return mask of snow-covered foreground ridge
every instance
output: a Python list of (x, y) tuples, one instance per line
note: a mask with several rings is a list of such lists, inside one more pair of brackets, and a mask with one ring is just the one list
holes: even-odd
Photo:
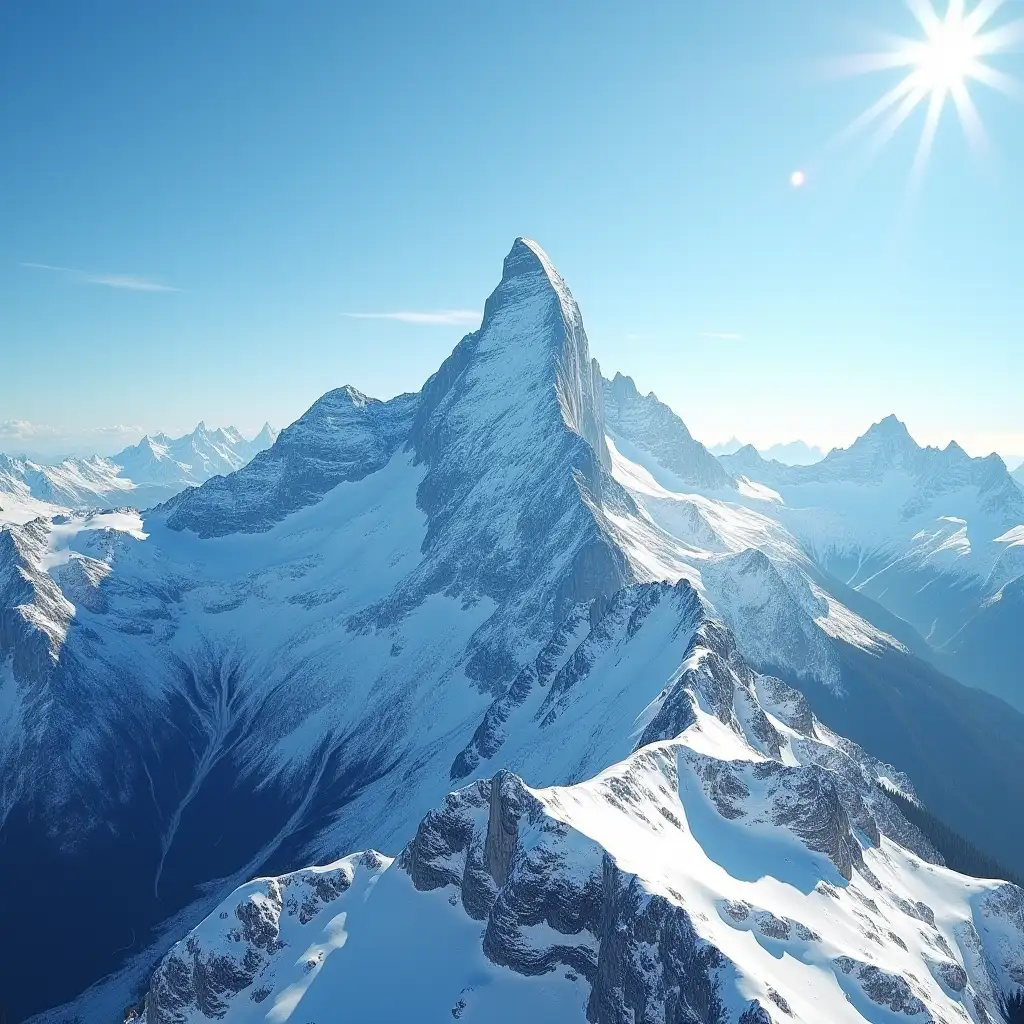
[[(556, 812), (545, 792), (584, 793), (663, 747), (655, 760), (682, 811), (668, 807), (710, 861), (740, 884), (771, 876), (800, 903), (821, 879), (846, 893), (859, 877), (887, 878), (877, 860), (895, 843), (934, 857), (875, 785), (879, 777), (911, 792), (1013, 867), (1024, 864), (1024, 827), (1004, 814), (1023, 796), (1024, 720), (1000, 702), (977, 701), (908, 653), (898, 621), (827, 574), (775, 512), (772, 487), (725, 472), (668, 409), (621, 377), (606, 381), (590, 356), (579, 308), (542, 249), (522, 238), (511, 249), (478, 331), (465, 337), (419, 393), (379, 402), (348, 386), (328, 393), (242, 469), (186, 491), (148, 512), (46, 516), (0, 531), (0, 877), (45, 877), (45, 885), (14, 887), (4, 909), (19, 940), (0, 960), (0, 987), (16, 1020), (71, 999), (38, 1019), (111, 1021), (147, 986), (162, 955), (201, 922), (231, 921), (233, 908), (216, 909), (238, 885), (372, 848), (397, 856), (451, 789), (514, 771), (554, 820), (588, 838), (622, 870), (657, 886), (655, 869), (628, 866), (628, 851), (575, 813)], [(242, 960), (207, 969), (198, 932), (155, 975), (189, 1020), (220, 978), (235, 978), (231, 1007), (274, 1009), (272, 1020), (312, 1021), (298, 988), (319, 985), (316, 964), (299, 979), (277, 943), (231, 946)], [(554, 995), (480, 946), (479, 918), (459, 912), (436, 921), (457, 952), (445, 960), (476, 993), (499, 977), (543, 1009)], [(769, 994), (750, 985), (742, 952), (705, 928), (700, 895), (673, 882), (696, 934), (720, 950), (719, 997), (728, 1012)], [(334, 966), (350, 962), (360, 985), (412, 990), (413, 968), (387, 975), (388, 956), (346, 961), (360, 946), (344, 919), (310, 940)], [(365, 904), (373, 927), (393, 938), (407, 908), (436, 905), (420, 889), (379, 909), (409, 868), (390, 867)], [(573, 933), (598, 958), (557, 995), (572, 1014), (591, 999), (614, 946), (584, 923)], [(847, 939), (806, 923), (825, 943), (815, 963), (873, 962)], [(557, 919), (525, 918), (524, 944), (559, 945)], [(756, 878), (729, 851), (781, 851)], [(993, 975), (990, 1006), (1009, 985), (990, 944), (978, 955)], [(641, 982), (623, 981), (606, 1012), (627, 1012)], [(384, 865), (384, 857), (356, 869), (346, 901)], [(788, 1001), (787, 958), (774, 959), (773, 988)], [(758, 890), (747, 902), (781, 916), (782, 904)], [(732, 901), (738, 889), (708, 866), (719, 896)], [(667, 817), (639, 802), (638, 825)], [(889, 882), (901, 900), (917, 901), (909, 882)], [(716, 809), (701, 817), (696, 782)], [(871, 756), (836, 735), (849, 733)]]
[[(1024, 981), (1024, 891), (1007, 883), (970, 880), (936, 864), (936, 854), (877, 786), (895, 773), (820, 726), (799, 694), (774, 679), (754, 676), (729, 654), (727, 635), (713, 631), (694, 640), (683, 672), (648, 708), (640, 748), (585, 783), (537, 790), (506, 771), (451, 794), (422, 820), (413, 839), (395, 861), (374, 852), (242, 886), (170, 953), (151, 980), (142, 1015), (147, 1024), (224, 1021), (459, 1020), (487, 1022), (739, 1022), (1000, 1021), (1005, 996)], [(583, 699), (546, 701), (572, 718)]]

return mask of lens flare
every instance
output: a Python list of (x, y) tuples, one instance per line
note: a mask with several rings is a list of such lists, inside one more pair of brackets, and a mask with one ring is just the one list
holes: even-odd
[(965, 0), (949, 0), (944, 17), (939, 15), (932, 0), (905, 0), (923, 32), (923, 39), (897, 38), (892, 50), (849, 58), (839, 63), (839, 70), (856, 75), (898, 69), (906, 72), (901, 80), (841, 133), (838, 142), (870, 132), (873, 145), (880, 148), (893, 136), (917, 108), (926, 105), (924, 124), (914, 163), (914, 176), (919, 177), (926, 168), (944, 111), (952, 103), (971, 145), (977, 150), (987, 147), (987, 136), (969, 87), (974, 81), (1018, 99), (1023, 94), (1016, 80), (986, 63), (983, 58), (1017, 49), (1024, 40), (1024, 19), (1018, 19), (993, 28), (989, 24), (1007, 0), (981, 0), (968, 12)]

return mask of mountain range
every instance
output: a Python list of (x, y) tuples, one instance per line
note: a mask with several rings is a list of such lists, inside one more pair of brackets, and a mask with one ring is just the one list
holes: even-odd
[[(1000, 462), (918, 447), (894, 418), (813, 467), (782, 467), (749, 448), (717, 460), (669, 408), (621, 373), (607, 379), (591, 356), (581, 314), (566, 284), (536, 242), (516, 240), (477, 331), (465, 337), (419, 392), (380, 402), (349, 386), (328, 393), (244, 466), (182, 491), (149, 511), (88, 509), (8, 523), (0, 533), (0, 877), (20, 880), (8, 893), (0, 988), (13, 1019), (115, 1021), (156, 1022), (394, 1020), (764, 1023), (916, 1020), (998, 1022), (1024, 979), (1024, 892), (1009, 879), (1023, 873), (1024, 715), (996, 696), (964, 685), (939, 668), (981, 663), (963, 631), (1019, 589), (1024, 497)], [(925, 810), (1003, 864), (1002, 879), (977, 879), (922, 822)], [(1014, 630), (991, 613), (984, 636), (1003, 642)]]
[[(766, 460), (779, 462), (786, 465), (810, 465), (820, 461), (825, 457), (825, 451), (817, 446), (810, 445), (803, 441), (798, 440), (793, 442), (779, 443), (763, 449), (759, 449), (759, 454)], [(728, 441), (710, 447), (709, 451), (716, 456), (731, 455), (746, 446), (738, 439), (734, 437)]]
[(0, 454), (0, 514), (9, 519), (30, 517), (37, 512), (58, 509), (116, 508), (120, 506), (153, 507), (187, 487), (196, 486), (216, 475), (235, 472), (257, 453), (271, 446), (278, 434), (267, 423), (253, 439), (247, 440), (234, 427), (210, 429), (201, 422), (191, 433), (175, 438), (162, 434), (144, 437), (139, 443), (109, 457), (69, 458), (52, 465)]
[(794, 534), (819, 567), (912, 625), (926, 643), (910, 645), (955, 675), (1024, 708), (1019, 665), (1024, 649), (1016, 630), (992, 629), (990, 624), (1009, 615), (1024, 572), (1024, 497), (999, 457), (971, 458), (955, 442), (942, 449), (918, 446), (902, 422), (890, 416), (874, 426), (849, 449), (832, 451), (822, 462), (809, 467), (788, 467), (766, 461), (750, 446), (720, 460), (731, 472), (773, 491), (770, 515)]

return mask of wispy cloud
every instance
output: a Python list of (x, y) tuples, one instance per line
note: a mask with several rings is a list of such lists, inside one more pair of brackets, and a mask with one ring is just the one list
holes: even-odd
[(482, 315), (479, 310), (445, 309), (443, 310), (386, 312), (350, 312), (342, 314), (347, 318), (358, 319), (389, 320), (412, 324), (429, 325), (475, 325), (480, 323)]
[(84, 271), (55, 265), (33, 262), (22, 262), (20, 265), (26, 268), (50, 271), (67, 275), (85, 283), (99, 285), (117, 289), (145, 292), (177, 292), (178, 288), (164, 284), (149, 278), (125, 274), (107, 274)]
[(25, 440), (35, 438), (57, 436), (59, 432), (53, 428), (44, 425), (34, 424), (26, 420), (15, 419), (0, 421), (0, 440)]
[(23, 419), (0, 420), (0, 450), (19, 454), (29, 450), (33, 457), (49, 461), (71, 455), (105, 454), (136, 442), (143, 433), (143, 429), (138, 425), (120, 424), (88, 427), (72, 430), (47, 424), (36, 423)]
[(738, 341), (742, 340), (743, 335), (733, 332), (702, 332), (700, 336), (708, 340), (725, 341)]

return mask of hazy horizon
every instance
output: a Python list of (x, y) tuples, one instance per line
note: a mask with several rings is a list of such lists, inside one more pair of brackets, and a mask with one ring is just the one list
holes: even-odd
[[(94, 455), (110, 456), (138, 443), (146, 436), (154, 437), (162, 433), (175, 438), (192, 433), (202, 423), (210, 430), (232, 427), (240, 431), (247, 440), (251, 440), (268, 424), (277, 431), (295, 422), (275, 423), (263, 418), (256, 426), (239, 424), (206, 417), (192, 425), (171, 429), (121, 425), (95, 428), (76, 434), (47, 425), (0, 421), (0, 453), (15, 457), (24, 457), (37, 461), (49, 461)], [(710, 450), (752, 444), (762, 453), (797, 445), (820, 449), (823, 456), (834, 448), (847, 448), (883, 417), (879, 417), (843, 441), (835, 444), (820, 443), (809, 437), (779, 438), (760, 443), (733, 434), (720, 438), (703, 437), (694, 430), (694, 436)], [(915, 432), (913, 424), (907, 423), (909, 431), (919, 445), (943, 448), (950, 442), (957, 442), (973, 457), (983, 457), (993, 453), (999, 454), (1012, 472), (1024, 463), (1024, 454), (1004, 451), (972, 449), (955, 437), (937, 441), (923, 439)], [(678, 409), (674, 409), (692, 430), (692, 426)], [(394, 395), (374, 395), (370, 397), (388, 399)], [(885, 415), (893, 415), (905, 422), (897, 411)], [(610, 378), (615, 372), (605, 372)]]
[[(798, 0), (784, 10), (654, 4), (639, 12), (611, 3), (548, 5), (528, 0), (513, 9), (399, 3), (384, 9), (306, 8), (300, 11), (189, 3), (161, 9), (120, 2), (98, 11), (53, 4), (9, 5), (0, 14), (0, 136), (19, 157), (0, 166), (0, 351), (18, 369), (0, 376), (0, 448), (115, 449), (146, 432), (186, 433), (200, 418), (254, 433), (265, 420), (287, 426), (327, 390), (349, 383), (380, 399), (419, 388), (477, 319), (515, 236), (532, 236), (548, 251), (582, 307), (592, 349), (607, 374), (621, 371), (668, 403), (708, 445), (735, 436), (762, 448), (796, 439), (828, 449), (846, 444), (890, 412), (905, 420), (919, 443), (943, 446), (954, 439), (972, 454), (1024, 454), (1018, 386), (1024, 372), (1018, 273), (1024, 202), (1011, 170), (1024, 156), (1024, 120), (1013, 100), (974, 80), (968, 90), (988, 141), (947, 102), (931, 143), (925, 102), (847, 139), (842, 133), (900, 81), (905, 67), (858, 77), (846, 57), (879, 48), (879, 35), (920, 33), (911, 12), (884, 0), (865, 0), (854, 19), (836, 7)], [(1020, 56), (997, 52), (985, 61), (1019, 80)], [(1011, 3), (991, 23), (1015, 25)]]

